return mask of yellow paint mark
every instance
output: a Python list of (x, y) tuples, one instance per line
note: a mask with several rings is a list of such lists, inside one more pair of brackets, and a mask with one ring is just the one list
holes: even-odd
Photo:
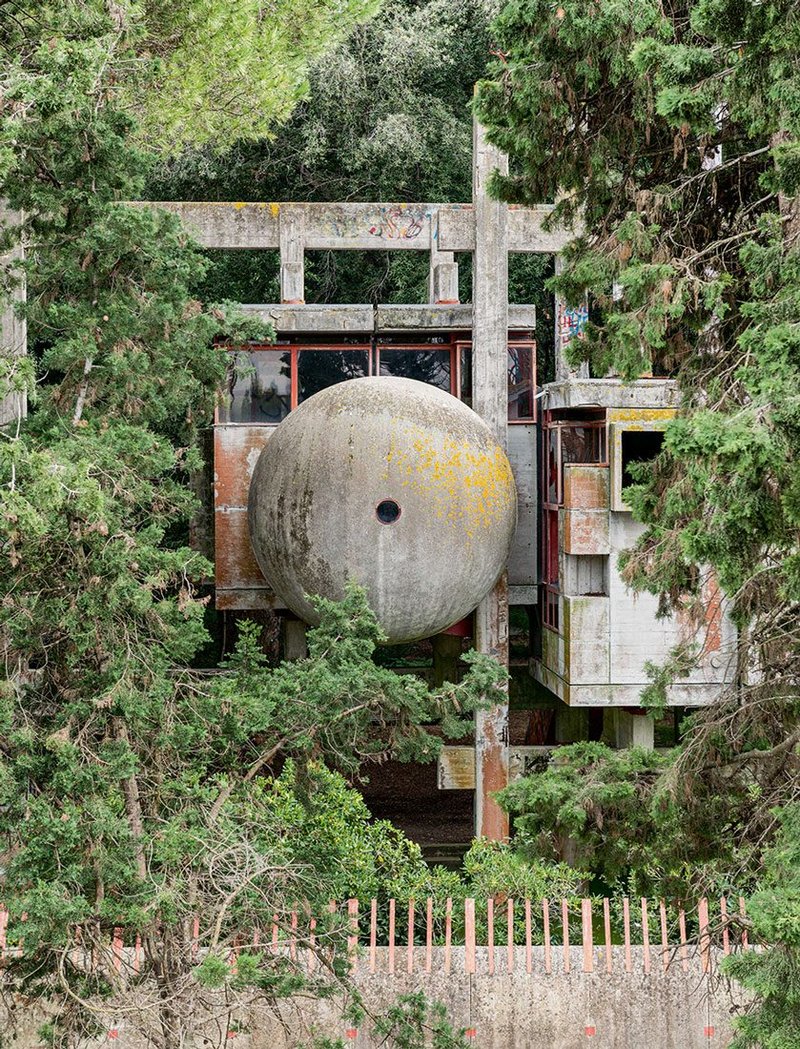
[(277, 203), (272, 203), (269, 205), (272, 215), (277, 218), (280, 212), (280, 205)]

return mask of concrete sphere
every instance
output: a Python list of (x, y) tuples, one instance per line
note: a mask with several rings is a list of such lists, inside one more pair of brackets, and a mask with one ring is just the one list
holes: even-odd
[(249, 497), (249, 534), (260, 568), (272, 589), (298, 617), (312, 624), (317, 620), (307, 594), (341, 600), (348, 578), (362, 585), (390, 642), (406, 642), (440, 633), (470, 613), (496, 582), (506, 565), (516, 523), (516, 489), (509, 461), (485, 423), (468, 406), (433, 386), (405, 378), (373, 377), (347, 381), (324, 389), (303, 403), (280, 423), (262, 451), (253, 475)]

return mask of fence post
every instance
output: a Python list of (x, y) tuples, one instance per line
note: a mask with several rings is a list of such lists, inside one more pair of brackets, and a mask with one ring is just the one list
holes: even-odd
[(351, 972), (356, 973), (358, 965), (358, 923), (359, 903), (358, 899), (352, 898), (348, 900), (348, 914), (350, 927), (347, 940), (347, 948)]
[(581, 903), (582, 913), (583, 971), (589, 973), (593, 972), (593, 944), (592, 911), (591, 900), (588, 898), (584, 898)]
[(474, 898), (466, 898), (464, 903), (465, 911), (465, 970), (467, 974), (474, 974), (476, 970), (476, 955), (475, 902)]

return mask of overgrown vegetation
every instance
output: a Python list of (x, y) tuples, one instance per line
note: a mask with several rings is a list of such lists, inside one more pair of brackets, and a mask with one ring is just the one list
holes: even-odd
[[(500, 56), (480, 91), (479, 109), (496, 143), (510, 152), (515, 173), (495, 186), (506, 199), (527, 202), (559, 198), (555, 218), (581, 218), (585, 230), (565, 255), (565, 271), (553, 284), (574, 302), (588, 291), (595, 307), (585, 341), (573, 342), (574, 358), (587, 356), (596, 375), (612, 369), (626, 378), (654, 369), (675, 375), (683, 393), (680, 415), (667, 429), (663, 452), (630, 492), (635, 514), (648, 528), (623, 563), (626, 581), (661, 595), (665, 607), (698, 615), (718, 582), (740, 633), (735, 683), (723, 701), (698, 715), (665, 782), (686, 823), (703, 825), (710, 811), (709, 838), (733, 878), (756, 875), (765, 846), (779, 825), (797, 791), (800, 695), (798, 533), (800, 373), (798, 369), (800, 129), (797, 5), (786, 0), (749, 4), (720, 0), (563, 2), (557, 6), (538, 0), (520, 0), (505, 7), (496, 24)], [(747, 984), (788, 1008), (797, 983), (759, 984), (754, 972), (770, 972), (766, 967), (740, 971)], [(755, 1023), (765, 1046), (795, 1044), (786, 1034), (767, 1038), (769, 1007)], [(777, 943), (793, 935), (789, 925), (769, 925)], [(731, 831), (744, 848), (726, 857), (726, 838)], [(783, 889), (768, 875), (778, 911)], [(782, 905), (792, 914), (792, 890), (788, 884)]]

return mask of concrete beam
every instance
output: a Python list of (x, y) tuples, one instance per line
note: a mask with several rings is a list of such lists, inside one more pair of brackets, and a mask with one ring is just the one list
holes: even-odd
[(251, 314), (273, 324), (278, 333), (310, 332), (333, 333), (372, 333), (375, 328), (374, 308), (370, 305), (325, 305), (309, 304), (299, 305), (277, 304), (246, 304), (241, 307), (244, 312)]
[(544, 387), (543, 408), (552, 410), (576, 407), (631, 408), (677, 408), (680, 401), (680, 393), (676, 381), (662, 378), (640, 379), (627, 383), (617, 378), (582, 378), (570, 381), (557, 381)]
[[(280, 247), (281, 218), (286, 209), (303, 216), (305, 250), (432, 250), (442, 253), (475, 251), (477, 214), (471, 204), (406, 203), (240, 202), (156, 202), (130, 202), (135, 206), (159, 207), (179, 215), (196, 240), (204, 247), (232, 249), (276, 249)], [(561, 227), (545, 232), (544, 225), (553, 207), (544, 205), (536, 208), (513, 207), (508, 209), (508, 251), (524, 253), (558, 253), (577, 234)]]
[[(27, 330), (25, 320), (18, 317), (16, 311), (18, 305), (25, 302), (26, 291), (23, 279), (12, 291), (9, 299), (0, 302), (0, 355), (7, 359), (25, 355), (27, 351)], [(0, 427), (13, 424), (25, 417), (27, 410), (26, 396), (19, 394), (11, 394), (0, 401)], [(18, 226), (21, 221), (21, 215), (9, 209), (0, 200), (0, 227), (7, 228)], [(23, 249), (20, 245), (0, 257), (0, 270), (13, 265), (23, 258)]]
[[(346, 305), (304, 304), (251, 304), (242, 306), (242, 310), (272, 323), (278, 333), (334, 333), (338, 332), (357, 333), (403, 332), (412, 330), (435, 331), (468, 331), (472, 327), (473, 309), (471, 304), (419, 304)], [(508, 331), (535, 331), (536, 323), (536, 311), (534, 305), (510, 305), (508, 309)]]

